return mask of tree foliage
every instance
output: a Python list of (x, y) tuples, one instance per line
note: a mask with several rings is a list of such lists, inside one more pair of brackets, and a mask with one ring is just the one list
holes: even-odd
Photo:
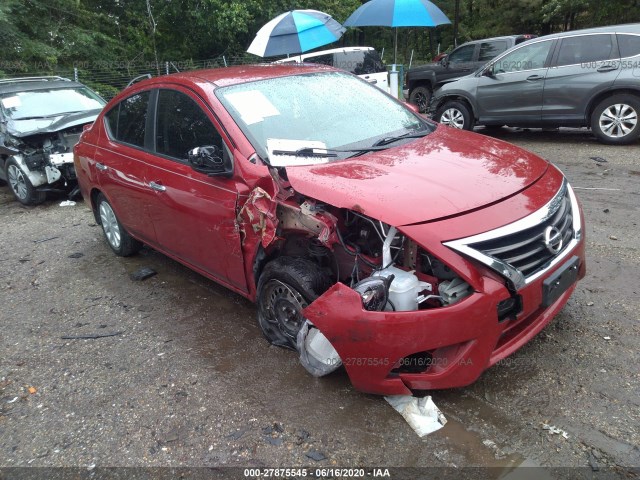
[[(343, 22), (364, 0), (22, 0), (1, 0), (0, 5), (0, 72), (18, 72), (52, 71), (60, 67), (95, 65), (127, 65), (137, 62), (163, 62), (169, 60), (206, 59), (223, 55), (232, 56), (244, 53), (258, 29), (277, 14), (296, 8), (311, 8), (324, 11)], [(525, 33), (545, 34), (557, 31), (602, 25), (640, 21), (640, 0), (617, 0), (613, 2), (598, 0), (434, 0), (452, 20), (456, 1), (460, 4), (459, 41), (506, 34)], [(413, 50), (416, 58), (427, 59), (440, 44), (443, 49), (453, 43), (451, 26), (441, 26), (436, 29), (406, 28), (400, 30), (400, 55), (406, 59)], [(392, 29), (377, 28), (350, 29), (340, 42), (344, 45), (365, 43), (390, 50), (392, 45)]]

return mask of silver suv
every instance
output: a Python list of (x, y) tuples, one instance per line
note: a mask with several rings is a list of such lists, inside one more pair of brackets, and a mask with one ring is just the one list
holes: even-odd
[(640, 135), (638, 119), (640, 112), (640, 24), (628, 24), (554, 34), (538, 38), (512, 48), (472, 74), (445, 85), (435, 93), (429, 109), (436, 120), (454, 127), (471, 130), (475, 125), (533, 127), (589, 127), (601, 142), (609, 144), (628, 144), (637, 140)]

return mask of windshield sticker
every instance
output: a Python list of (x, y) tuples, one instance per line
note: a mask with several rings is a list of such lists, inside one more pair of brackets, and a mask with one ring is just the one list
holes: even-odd
[(255, 90), (246, 91), (228, 94), (225, 97), (240, 114), (243, 120), (248, 126), (262, 121), (268, 117), (281, 115), (274, 105), (266, 98), (262, 92)]
[(329, 163), (335, 155), (329, 154), (325, 143), (318, 141), (279, 139), (268, 138), (267, 141), (267, 149), (269, 157), (269, 162), (271, 166), (280, 167), (308, 165), (315, 165)]
[(9, 97), (2, 99), (2, 103), (4, 108), (6, 109), (17, 108), (21, 106), (21, 102), (19, 97), (17, 96), (11, 96), (13, 97)]

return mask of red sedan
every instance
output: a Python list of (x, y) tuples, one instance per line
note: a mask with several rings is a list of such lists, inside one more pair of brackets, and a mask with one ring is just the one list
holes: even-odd
[(561, 172), (549, 162), (507, 143), (431, 123), (385, 93), (350, 74), (321, 66), (265, 65), (190, 72), (150, 79), (128, 87), (108, 104), (74, 149), (79, 184), (116, 255), (134, 255), (144, 243), (257, 303), (259, 324), (270, 343), (297, 351), (302, 365), (314, 376), (325, 375), (343, 366), (356, 389), (377, 394), (407, 394), (417, 390), (457, 387), (473, 383), (484, 370), (515, 351), (543, 329), (562, 308), (585, 273), (583, 217), (576, 196)]

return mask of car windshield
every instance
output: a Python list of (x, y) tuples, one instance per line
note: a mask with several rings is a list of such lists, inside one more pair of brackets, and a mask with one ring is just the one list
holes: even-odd
[[(273, 165), (277, 163), (274, 152), (294, 152), (312, 149), (316, 151), (333, 150), (332, 154), (319, 159), (323, 155), (309, 156), (290, 156), (287, 165), (305, 165), (334, 161), (352, 156), (357, 149), (386, 148), (397, 145), (395, 137), (428, 134), (433, 128), (417, 115), (382, 91), (346, 73), (334, 72), (323, 72), (274, 78), (235, 85), (218, 89), (216, 94), (261, 157)], [(389, 145), (382, 148), (376, 145)]]
[(69, 88), (26, 91), (7, 94), (0, 97), (0, 102), (5, 115), (15, 121), (37, 118), (47, 118), (72, 113), (101, 109), (105, 104), (104, 100), (87, 88), (81, 87), (79, 88)]

